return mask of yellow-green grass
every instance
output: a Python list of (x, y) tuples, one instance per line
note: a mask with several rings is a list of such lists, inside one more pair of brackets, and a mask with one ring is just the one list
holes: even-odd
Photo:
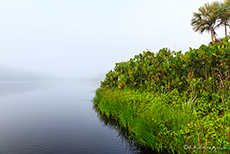
[[(132, 139), (135, 143), (148, 147), (155, 151), (162, 151), (166, 150), (171, 153), (230, 153), (230, 129), (230, 114), (229, 110), (230, 102), (230, 97), (226, 97), (221, 103), (213, 99), (213, 102), (205, 102), (205, 94), (198, 98), (195, 96), (190, 96), (186, 99), (183, 95), (179, 95), (174, 91), (167, 93), (154, 93), (129, 89), (127, 88), (122, 89), (114, 88), (98, 88), (94, 100), (95, 108), (102, 114), (110, 118), (117, 120), (120, 126), (128, 131), (128, 138)], [(216, 108), (210, 110), (209, 106), (211, 107), (216, 106)]]

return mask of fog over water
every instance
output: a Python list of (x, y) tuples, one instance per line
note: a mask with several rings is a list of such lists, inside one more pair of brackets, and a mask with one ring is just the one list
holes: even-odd
[[(160, 0), (70, 0), (0, 0), (0, 7), (0, 153), (13, 154), (23, 154), (27, 153), (40, 154), (48, 153), (53, 154), (61, 153), (65, 154), (80, 153), (96, 153), (101, 154), (106, 153), (123, 154), (137, 149), (131, 145), (116, 125), (114, 126), (94, 111), (92, 101), (95, 96), (95, 92), (108, 71), (114, 68), (115, 63), (126, 61), (147, 49), (156, 52), (163, 48), (175, 50), (189, 51), (189, 47), (197, 48), (202, 44), (208, 44), (211, 40), (210, 34), (206, 33), (201, 35), (193, 31), (190, 23), (194, 12), (205, 3), (214, 0)], [(224, 37), (224, 29), (222, 26), (217, 32), (219, 37)]]
[[(201, 0), (187, 1), (179, 0), (173, 1), (167, 0), (161, 1), (143, 0), (128, 0), (124, 1), (120, 0), (115, 1), (99, 0), (86, 0), (82, 1), (78, 0), (38, 0), (9, 0), (0, 2), (0, 80), (16, 78), (16, 74), (19, 79), (37, 78), (37, 73), (44, 76), (75, 79), (91, 79), (95, 81), (102, 80), (107, 72), (114, 67), (116, 62), (126, 61), (148, 48), (155, 52), (162, 48), (166, 47), (175, 50), (181, 50), (186, 51), (191, 47), (199, 47), (202, 43), (206, 43), (210, 42), (210, 34), (205, 33), (202, 35), (193, 31), (190, 23), (193, 13), (202, 5), (207, 2), (212, 2), (212, 0)], [(223, 36), (224, 29), (220, 28), (219, 37)]]

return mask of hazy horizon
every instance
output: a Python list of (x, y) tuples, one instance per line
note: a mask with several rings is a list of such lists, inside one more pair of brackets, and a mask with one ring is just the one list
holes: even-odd
[[(10, 0), (0, 2), (0, 81), (2, 76), (7, 79), (7, 74), (16, 77), (21, 76), (21, 77), (30, 75), (31, 79), (35, 74), (43, 76), (50, 76), (58, 78), (102, 80), (106, 73), (114, 67), (117, 62), (127, 61), (135, 55), (147, 49), (156, 52), (163, 48), (168, 48), (172, 50), (177, 50), (188, 51), (189, 47), (196, 48), (203, 44), (207, 44), (211, 41), (211, 37), (209, 33), (200, 34), (193, 31), (190, 24), (193, 13), (197, 11), (200, 6), (207, 2), (211, 2), (214, 0), (205, 0), (185, 1), (181, 0), (171, 1), (167, 0), (161, 1), (144, 0), (110, 1), (103, 0), (95, 1), (91, 0), (79, 1), (41, 0), (37, 1), (33, 0)], [(221, 26), (217, 32), (219, 37), (224, 37), (224, 28)], [(8, 72), (6, 68), (10, 68)]]

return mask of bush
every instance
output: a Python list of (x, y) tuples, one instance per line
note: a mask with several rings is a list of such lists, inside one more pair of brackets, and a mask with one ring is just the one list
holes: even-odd
[(126, 62), (116, 63), (114, 70), (110, 70), (106, 75), (105, 81), (101, 82), (101, 87), (117, 87), (120, 89), (126, 87), (137, 89), (141, 89), (149, 91), (160, 92), (167, 92), (176, 89), (181, 93), (186, 91), (190, 94), (195, 94), (199, 93), (203, 90), (213, 93), (213, 92), (217, 92), (221, 93), (223, 97), (230, 88), (230, 74), (229, 70), (230, 66), (230, 45), (228, 41), (226, 37), (220, 44), (214, 42), (213, 45), (208, 45), (210, 46), (203, 45), (198, 49), (192, 49), (184, 54), (181, 53), (181, 51), (177, 52), (164, 48), (157, 53), (156, 54), (149, 51), (143, 53), (138, 55)]

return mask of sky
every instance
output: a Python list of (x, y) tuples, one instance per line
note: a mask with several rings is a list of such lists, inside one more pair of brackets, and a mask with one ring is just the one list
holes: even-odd
[[(178, 51), (181, 50), (184, 52), (189, 50), (189, 47), (197, 48), (202, 44), (208, 44), (211, 40), (211, 35), (207, 33), (200, 34), (192, 30), (191, 21), (194, 12), (197, 12), (199, 7), (214, 0), (191, 0), (189, 1), (181, 0), (91, 0), (3, 0), (0, 3), (0, 66), (9, 68), (20, 69), (42, 73), (64, 78), (76, 79), (79, 78), (86, 79), (103, 80), (106, 73), (114, 67), (117, 62), (127, 61), (131, 58), (147, 49), (151, 49), (152, 52), (157, 52), (163, 48), (167, 48)], [(224, 28), (222, 27), (217, 31), (218, 37), (224, 37)]]

